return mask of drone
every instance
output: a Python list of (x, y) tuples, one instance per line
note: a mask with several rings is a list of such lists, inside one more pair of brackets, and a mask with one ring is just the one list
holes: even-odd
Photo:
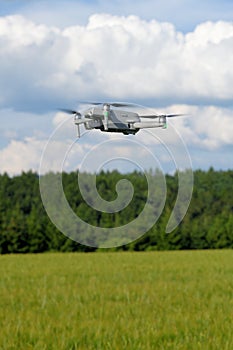
[[(125, 135), (135, 135), (139, 130), (149, 128), (160, 128), (167, 129), (167, 118), (181, 116), (184, 114), (152, 114), (140, 115), (139, 106), (131, 103), (122, 103), (114, 102), (110, 103), (100, 102), (81, 102), (90, 105), (83, 113), (81, 113), (75, 110), (67, 109), (59, 109), (63, 112), (74, 115), (74, 122), (77, 127), (77, 137), (80, 138), (80, 125), (84, 125), (85, 129), (89, 130), (96, 129), (105, 132), (123, 133)], [(130, 108), (135, 111), (131, 111), (123, 108)]]

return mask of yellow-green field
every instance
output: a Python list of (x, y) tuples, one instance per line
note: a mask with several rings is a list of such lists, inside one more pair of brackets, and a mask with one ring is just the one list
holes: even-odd
[(148, 349), (180, 349), (195, 350), (214, 349), (218, 350), (233, 349), (233, 251), (223, 251), (158, 252), (138, 253), (112, 253), (21, 255), (0, 256), (0, 349), (43, 349), (82, 350), (97, 349), (141, 350)]

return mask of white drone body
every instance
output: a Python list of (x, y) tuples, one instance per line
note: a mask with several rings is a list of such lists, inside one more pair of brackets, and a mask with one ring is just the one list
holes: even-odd
[[(171, 117), (179, 116), (181, 114), (168, 114), (170, 115), (162, 114), (161, 115), (155, 114), (146, 114), (140, 115), (140, 113), (136, 111), (136, 105), (125, 103), (96, 103), (88, 103), (94, 105), (94, 106), (87, 109), (82, 113), (72, 110), (62, 110), (66, 112), (74, 115), (74, 122), (77, 126), (78, 132), (78, 137), (80, 137), (80, 126), (82, 123), (87, 130), (96, 129), (100, 130), (104, 132), (115, 132), (122, 133), (126, 135), (135, 134), (141, 129), (150, 128), (167, 128), (167, 123), (166, 118)], [(119, 107), (129, 107), (134, 108), (135, 112), (127, 110), (120, 110)]]

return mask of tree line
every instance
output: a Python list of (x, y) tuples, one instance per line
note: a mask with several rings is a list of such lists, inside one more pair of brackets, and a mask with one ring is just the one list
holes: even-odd
[[(167, 189), (166, 202), (161, 216), (154, 226), (141, 238), (131, 243), (113, 250), (134, 250), (138, 251), (153, 250), (213, 249), (222, 248), (233, 248), (233, 198), (232, 194), (233, 170), (218, 171), (211, 168), (207, 171), (198, 170), (194, 171), (194, 185), (192, 199), (187, 212), (181, 224), (169, 234), (165, 229), (175, 203), (178, 190), (178, 174), (165, 176)], [(15, 253), (34, 253), (50, 251), (95, 251), (95, 248), (82, 245), (64, 236), (53, 224), (48, 217), (45, 210), (41, 199), (38, 174), (30, 171), (11, 178), (7, 173), (0, 175), (0, 254)], [(110, 228), (123, 225), (135, 219), (143, 209), (147, 200), (148, 190), (147, 180), (144, 174), (136, 171), (128, 174), (122, 174), (117, 171), (99, 173), (96, 178), (97, 189), (102, 198), (107, 201), (111, 201), (117, 198), (116, 185), (120, 180), (125, 178), (131, 182), (134, 188), (134, 195), (130, 204), (120, 211), (115, 213), (107, 213), (96, 210), (89, 206), (83, 199), (77, 184), (77, 172), (62, 173), (63, 188), (68, 202), (75, 213), (83, 220), (94, 226)], [(155, 172), (151, 172), (152, 177), (159, 175)], [(87, 183), (88, 187), (88, 174), (86, 174)]]

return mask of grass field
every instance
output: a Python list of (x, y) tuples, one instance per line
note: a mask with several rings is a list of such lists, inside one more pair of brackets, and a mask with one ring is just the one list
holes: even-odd
[(233, 251), (223, 251), (158, 252), (138, 253), (57, 254), (0, 256), (0, 349), (57, 349), (68, 350), (81, 349), (85, 350), (94, 349), (133, 349), (137, 350), (152, 349), (196, 349), (214, 349), (218, 350), (233, 349)]

